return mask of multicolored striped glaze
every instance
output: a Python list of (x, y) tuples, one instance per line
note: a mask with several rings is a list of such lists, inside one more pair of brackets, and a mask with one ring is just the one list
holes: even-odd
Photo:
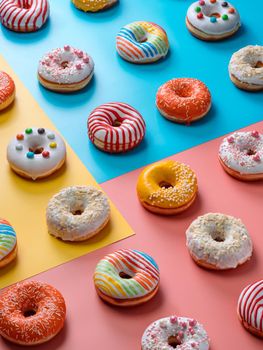
[(169, 48), (169, 44), (166, 32), (159, 26), (151, 22), (137, 21), (139, 22), (134, 22), (123, 27), (118, 34), (116, 40), (116, 47), (117, 51), (122, 58), (128, 61), (135, 63), (147, 63), (156, 61), (166, 56), (168, 52)]
[(17, 241), (16, 234), (13, 228), (9, 222), (5, 220), (0, 218), (0, 261), (4, 259), (14, 248), (16, 245)]
[[(140, 251), (128, 249), (123, 249), (106, 256), (98, 263), (94, 275), (94, 281), (96, 288), (106, 295), (116, 299), (130, 299), (139, 298), (149, 294), (157, 287), (160, 279), (158, 266), (154, 260), (148, 255)], [(121, 277), (126, 275), (126, 277)]]

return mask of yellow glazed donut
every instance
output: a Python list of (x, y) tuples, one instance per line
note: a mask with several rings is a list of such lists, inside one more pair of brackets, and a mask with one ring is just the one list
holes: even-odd
[(148, 210), (155, 213), (165, 215), (172, 215), (177, 214), (187, 209), (194, 201), (196, 197), (198, 187), (197, 186), (197, 179), (195, 174), (188, 165), (171, 160), (161, 161), (153, 164), (145, 168), (139, 176), (137, 184), (137, 195), (142, 205)]
[(104, 10), (114, 5), (119, 0), (72, 0), (73, 4), (79, 9), (85, 12), (96, 12), (102, 10)]

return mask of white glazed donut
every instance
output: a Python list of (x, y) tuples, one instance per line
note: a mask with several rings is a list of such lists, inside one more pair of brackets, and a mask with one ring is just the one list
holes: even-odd
[(221, 164), (226, 172), (235, 177), (239, 179), (249, 181), (254, 180), (258, 180), (263, 179), (263, 135), (256, 131), (248, 131), (244, 132), (236, 132), (227, 137), (223, 139), (219, 149), (219, 159)]
[(108, 222), (110, 217), (110, 207), (108, 199), (103, 192), (92, 186), (75, 186), (65, 188), (51, 198), (47, 206), (46, 215), (48, 230), (50, 234), (65, 241), (82, 241), (91, 238), (102, 230)]
[(245, 90), (263, 90), (263, 46), (255, 45), (256, 46), (250, 45), (239, 50), (232, 55), (229, 65), (229, 71), (230, 77), (233, 83), (238, 87)]
[(263, 280), (259, 281), (251, 284), (244, 288), (240, 295), (238, 302), (238, 306), (237, 310), (239, 319), (245, 328), (250, 332), (260, 337), (263, 337)]
[(207, 40), (218, 40), (223, 39), (232, 35), (239, 29), (240, 25), (240, 18), (239, 14), (235, 8), (228, 2), (220, 0), (201, 0), (193, 3), (188, 9), (186, 19), (186, 23), (188, 28), (192, 34), (200, 39)]
[(207, 213), (193, 221), (186, 232), (186, 244), (192, 257), (197, 264), (204, 267), (217, 270), (230, 269), (235, 268), (249, 260), (252, 255), (253, 248), (251, 239), (245, 226), (240, 219), (230, 216), (218, 213)]
[(145, 134), (145, 123), (143, 118), (139, 112), (129, 105), (124, 103), (107, 103), (98, 107), (92, 111), (88, 119), (88, 134), (90, 139), (95, 146), (104, 151), (112, 153), (123, 152), (130, 150), (138, 145), (142, 140)]
[(64, 47), (55, 49), (43, 56), (39, 63), (38, 70), (38, 79), (41, 84), (48, 89), (60, 92), (68, 92), (80, 90), (88, 84), (94, 73), (94, 63), (91, 57), (86, 53), (81, 50), (76, 49), (66, 44)]
[(65, 161), (66, 155), (66, 147), (62, 138), (56, 133), (48, 129), (34, 127), (25, 129), (25, 131), (15, 136), (10, 142), (7, 148), (7, 158), (12, 169), (21, 176), (35, 180), (41, 178), (47, 177), (62, 167)]
[(149, 325), (142, 336), (141, 347), (142, 350), (166, 350), (175, 348), (185, 350), (209, 350), (209, 339), (207, 334), (205, 330), (202, 325), (195, 320), (191, 318), (183, 317), (171, 316), (156, 321)]
[(0, 7), (0, 19), (2, 24), (9, 29), (14, 31), (21, 32), (32, 32), (37, 30), (41, 28), (44, 24), (48, 18), (49, 14), (49, 4), (48, 0), (2, 0)]

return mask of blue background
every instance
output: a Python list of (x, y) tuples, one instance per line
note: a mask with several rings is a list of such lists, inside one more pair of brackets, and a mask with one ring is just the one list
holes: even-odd
[[(236, 35), (222, 42), (211, 43), (201, 41), (191, 36), (185, 25), (185, 14), (192, 1), (180, 0), (120, 0), (118, 5), (109, 10), (95, 14), (87, 14), (76, 9), (69, 0), (51, 0), (51, 14), (49, 22), (39, 32), (28, 34), (13, 33), (2, 26), (0, 33), (0, 42), (1, 52), (48, 115), (98, 182), (103, 182), (139, 167), (158, 160), (253, 123), (262, 120), (263, 108), (263, 94), (246, 92), (236, 89), (228, 77), (228, 62), (233, 52), (249, 44), (257, 44), (262, 45), (263, 21), (262, 22), (263, 4), (262, 0), (240, 0), (235, 3), (239, 10), (243, 26)], [(139, 110), (146, 120), (147, 128), (146, 138), (139, 147), (128, 153), (117, 155), (106, 154), (96, 149), (88, 139), (86, 125), (88, 116), (92, 109), (100, 104), (113, 101), (127, 102)], [(39, 85), (36, 76), (38, 61), (44, 52), (68, 44), (87, 51), (95, 60), (95, 77), (88, 87), (81, 92), (68, 95), (59, 94), (47, 91)], [(189, 126), (174, 124), (161, 117), (155, 106), (155, 97), (158, 87), (166, 81), (176, 77), (195, 77), (206, 83), (212, 93), (213, 105), (209, 114), (202, 120)], [(115, 48), (115, 36), (121, 27), (136, 20), (152, 21), (162, 26), (167, 32), (171, 46), (169, 54), (166, 59), (158, 63), (149, 65), (134, 65), (124, 61), (117, 55)]]

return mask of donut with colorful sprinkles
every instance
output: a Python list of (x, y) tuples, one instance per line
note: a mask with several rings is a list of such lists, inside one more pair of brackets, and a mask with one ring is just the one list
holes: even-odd
[(108, 9), (109, 8), (116, 4), (119, 1), (117, 0), (72, 0), (72, 2), (75, 6), (77, 8), (85, 12), (96, 12)]
[(7, 73), (0, 71), (0, 111), (6, 108), (10, 105), (11, 105), (15, 98), (15, 84), (13, 80)]
[(247, 181), (263, 180), (263, 135), (256, 130), (253, 131), (236, 132), (223, 139), (219, 149), (219, 160), (224, 170), (230, 175), (240, 180)]
[(129, 151), (138, 145), (144, 138), (146, 126), (143, 118), (139, 112), (131, 106), (125, 103), (116, 102), (114, 103), (108, 103), (101, 105), (93, 110), (88, 119), (88, 135), (92, 143), (98, 148), (103, 151), (111, 153), (117, 153)]
[(123, 27), (118, 34), (116, 40), (116, 48), (118, 53), (121, 57), (127, 61), (134, 63), (141, 64), (149, 63), (157, 61), (163, 58), (167, 55), (169, 48), (169, 43), (167, 35), (163, 28), (156, 24), (151, 22), (139, 21), (128, 24)]
[(42, 282), (34, 281), (25, 281), (16, 284), (4, 290), (0, 296), (0, 335), (9, 341), (19, 345), (29, 346), (38, 345), (47, 342), (56, 336), (63, 328), (66, 315), (66, 307), (64, 299), (60, 292), (52, 286)]
[(154, 297), (158, 290), (159, 286), (160, 275), (158, 266), (152, 257), (147, 254), (137, 250), (127, 249), (122, 249), (111, 254), (106, 255), (97, 265), (94, 274), (94, 280), (95, 288), (99, 296), (106, 302), (120, 307), (132, 306), (142, 304), (148, 301)]
[(8, 221), (0, 218), (0, 268), (1, 268), (7, 265), (13, 261), (16, 257), (17, 253), (17, 240), (16, 233), (14, 229)]
[(149, 325), (145, 331), (142, 337), (141, 344), (141, 350), (152, 350), (171, 349), (176, 348), (182, 350), (209, 350), (209, 339), (207, 334), (203, 326), (194, 319), (186, 317), (172, 316), (163, 318), (156, 321)]
[(236, 33), (240, 26), (240, 17), (238, 12), (236, 8), (229, 2), (224, 1), (220, 0), (201, 0), (193, 3), (188, 9), (186, 17), (186, 23), (187, 27), (191, 34), (198, 38), (202, 40), (212, 41), (221, 40), (231, 36)]
[(26, 129), (22, 132), (17, 134), (9, 143), (7, 149), (7, 159), (13, 171), (23, 177), (35, 180), (49, 176), (61, 168), (65, 162), (66, 156), (66, 147), (62, 138), (56, 133), (48, 129), (32, 127)]

